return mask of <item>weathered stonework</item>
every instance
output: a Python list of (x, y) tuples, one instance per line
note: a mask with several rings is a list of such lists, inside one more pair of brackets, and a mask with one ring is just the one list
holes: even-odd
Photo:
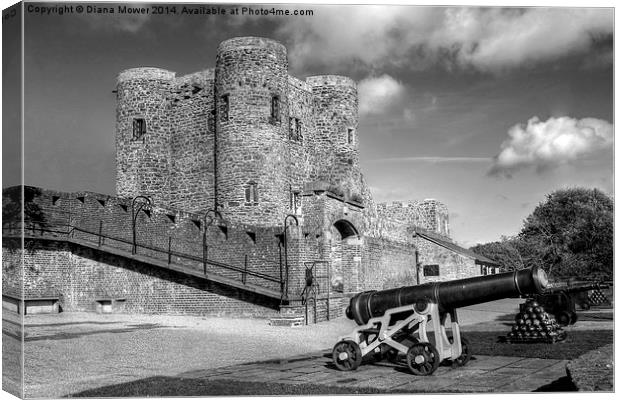
[[(249, 315), (271, 315), (283, 304), (289, 310), (308, 313), (308, 320), (317, 321), (342, 315), (349, 296), (356, 292), (480, 275), (489, 262), (459, 248), (449, 238), (448, 207), (434, 200), (376, 205), (359, 167), (358, 102), (356, 83), (348, 77), (331, 75), (312, 76), (302, 80), (288, 75), (287, 49), (280, 43), (266, 38), (244, 37), (224, 41), (218, 46), (215, 68), (179, 77), (173, 72), (157, 68), (133, 68), (120, 73), (117, 80), (116, 196), (87, 192), (68, 193), (35, 189), (38, 195), (32, 200), (45, 219), (45, 224), (26, 222), (29, 248), (10, 247), (17, 237), (9, 235), (3, 243), (3, 291), (21, 299), (59, 295), (63, 310), (92, 310), (99, 297), (124, 299), (122, 311)], [(132, 210), (132, 199), (139, 195), (149, 197), (153, 203), (139, 212)], [(424, 276), (424, 265), (438, 264), (438, 275)], [(439, 236), (438, 242), (417, 233), (422, 231)]]
[[(259, 225), (279, 225), (285, 216), (293, 210), (292, 198), (300, 193), (306, 183), (318, 181), (327, 182), (333, 190), (360, 201), (364, 189), (359, 167), (358, 104), (356, 84), (350, 78), (331, 75), (309, 77), (304, 81), (288, 75), (287, 49), (275, 40), (253, 37), (227, 39), (218, 46), (215, 68), (180, 77), (169, 71), (155, 68), (135, 68), (119, 73), (117, 88), (117, 196), (133, 197), (139, 194), (152, 197), (156, 204), (197, 212), (205, 212), (216, 207), (232, 220)], [(145, 135), (135, 139), (135, 119), (144, 119), (146, 126)], [(248, 200), (247, 189), (253, 184), (257, 194)]]

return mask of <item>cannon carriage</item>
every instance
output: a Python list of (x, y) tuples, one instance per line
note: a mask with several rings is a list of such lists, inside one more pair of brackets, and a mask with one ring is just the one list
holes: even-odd
[[(357, 369), (362, 363), (386, 359), (391, 362), (406, 364), (411, 373), (423, 376), (433, 374), (442, 362), (449, 362), (454, 366), (464, 366), (471, 358), (471, 346), (460, 333), (457, 308), (510, 297), (541, 293), (549, 284), (544, 270), (534, 268), (500, 274), (477, 277), (445, 282), (437, 282), (380, 291), (369, 291), (360, 293), (351, 298), (346, 314), (349, 319), (355, 320), (359, 326), (337, 343), (333, 348), (332, 359), (337, 368), (344, 371)], [(449, 329), (445, 328), (449, 317)]]

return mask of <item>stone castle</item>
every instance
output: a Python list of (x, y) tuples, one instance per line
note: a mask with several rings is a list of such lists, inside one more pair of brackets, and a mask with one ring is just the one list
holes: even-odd
[[(35, 277), (29, 268), (24, 279), (29, 282), (15, 298), (52, 298), (66, 310), (81, 310), (108, 304), (122, 311), (269, 315), (274, 312), (298, 313), (305, 307), (305, 321), (340, 316), (351, 293), (496, 272), (497, 264), (458, 246), (450, 238), (448, 207), (433, 199), (403, 203), (375, 204), (359, 166), (358, 99), (356, 83), (348, 77), (330, 75), (314, 76), (301, 80), (288, 74), (287, 48), (277, 42), (266, 38), (246, 37), (225, 40), (219, 45), (214, 68), (179, 77), (173, 72), (157, 68), (133, 68), (120, 73), (117, 81), (116, 196), (84, 192), (65, 193), (35, 188), (32, 200), (48, 221), (61, 221), (69, 227), (67, 237), (53, 236), (58, 244), (40, 240), (47, 227), (32, 228), (32, 249), (25, 262), (38, 265), (54, 254), (55, 265)], [(90, 277), (66, 287), (69, 274), (84, 270), (97, 271), (97, 279)], [(137, 197), (150, 198), (147, 215), (134, 210)], [(20, 292), (9, 284), (15, 279), (4, 279), (5, 293)], [(68, 296), (78, 285), (91, 295)], [(3, 264), (4, 275), (13, 259), (10, 255)], [(312, 299), (313, 317), (308, 317), (308, 299)]]
[(272, 40), (251, 37), (230, 39), (219, 45), (215, 68), (180, 77), (169, 71), (153, 68), (135, 68), (123, 72), (118, 76), (117, 149), (117, 195), (130, 197), (140, 194), (151, 196), (155, 203), (190, 211), (205, 211), (216, 206), (232, 220), (266, 226), (281, 224), (285, 215), (295, 212), (299, 194), (309, 185), (320, 182), (338, 190), (347, 198), (362, 203), (368, 192), (359, 169), (358, 100), (355, 81), (343, 76), (312, 76), (303, 81), (289, 75), (286, 47)]

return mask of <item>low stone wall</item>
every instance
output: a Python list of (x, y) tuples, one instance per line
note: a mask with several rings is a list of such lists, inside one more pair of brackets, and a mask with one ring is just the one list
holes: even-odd
[[(62, 311), (100, 311), (101, 302), (109, 302), (114, 312), (141, 313), (207, 315), (249, 317), (269, 317), (278, 315), (278, 300), (255, 294), (188, 275), (156, 267), (126, 258), (68, 243), (49, 240), (33, 241), (28, 250), (24, 252), (24, 282), (22, 295), (27, 299), (56, 293)], [(3, 278), (11, 278), (20, 250), (13, 251), (3, 248)], [(3, 289), (20, 289), (19, 282), (8, 279), (3, 282)]]
[(603, 391), (610, 392), (614, 390), (613, 380), (614, 368), (614, 361), (613, 357), (614, 353), (613, 344), (609, 344), (589, 352), (572, 361), (567, 364), (567, 373), (579, 391)]

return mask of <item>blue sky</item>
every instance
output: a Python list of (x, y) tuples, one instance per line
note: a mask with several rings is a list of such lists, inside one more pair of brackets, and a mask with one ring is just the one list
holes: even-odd
[[(523, 220), (549, 192), (564, 187), (587, 186), (613, 194), (613, 9), (538, 8), (501, 8), (280, 5), (284, 9), (313, 9), (313, 17), (238, 16), (152, 16), (84, 15), (43, 16), (25, 13), (25, 184), (60, 190), (88, 190), (114, 194), (114, 172), (115, 78), (120, 70), (140, 66), (157, 66), (184, 74), (214, 66), (217, 43), (233, 36), (265, 36), (281, 41), (289, 50), (289, 73), (301, 78), (318, 74), (346, 74), (359, 81), (361, 166), (377, 202), (432, 198), (444, 202), (449, 207), (453, 239), (466, 246), (518, 233)], [(16, 183), (4, 179), (3, 186)]]

